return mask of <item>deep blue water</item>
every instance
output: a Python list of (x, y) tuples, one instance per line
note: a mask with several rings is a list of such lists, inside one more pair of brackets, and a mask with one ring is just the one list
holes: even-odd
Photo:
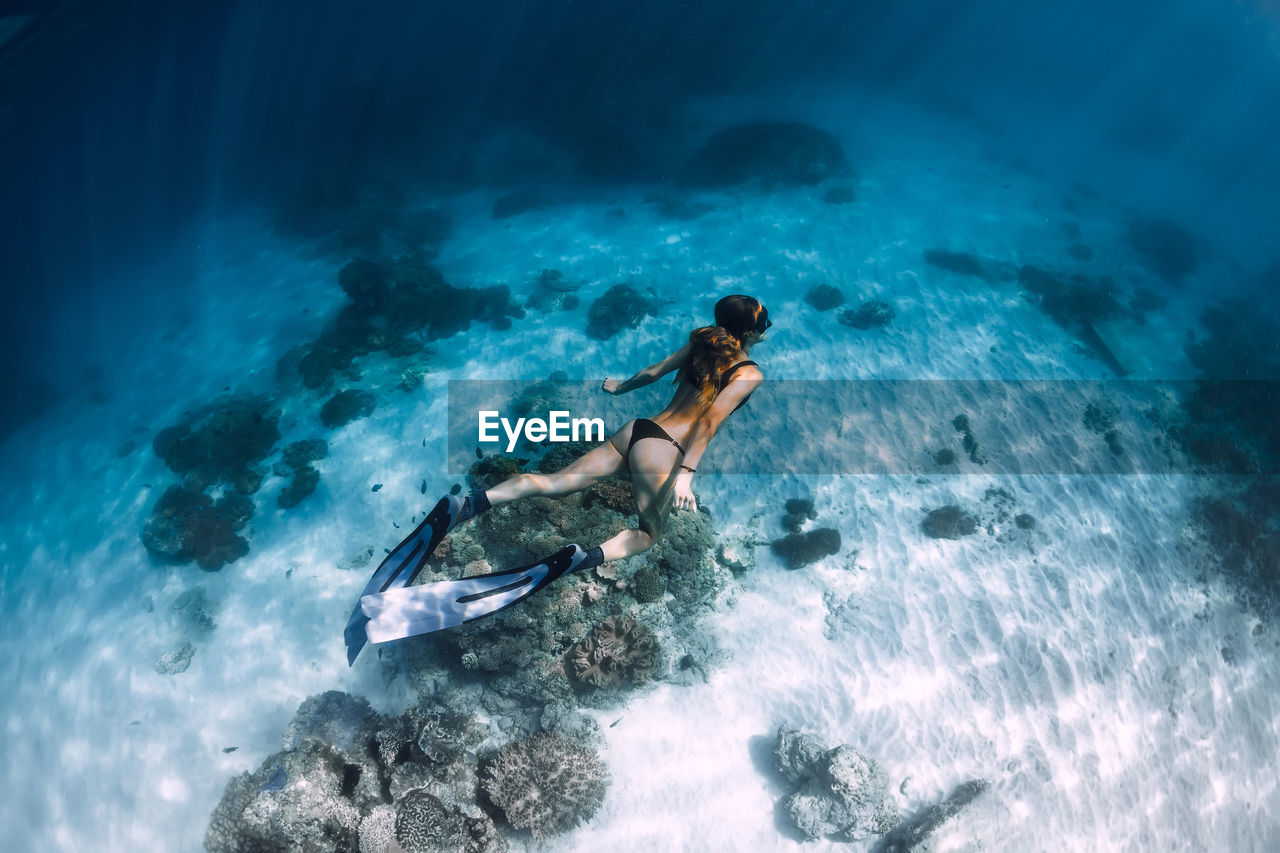
[(482, 3), (8, 3), (8, 36), (0, 51), (0, 187), (6, 203), (0, 250), (6, 292), (0, 363), (7, 376), (0, 420), (6, 430), (92, 381), (94, 342), (113, 333), (97, 326), (95, 306), (141, 297), (114, 274), (167, 245), (185, 222), (252, 204), (301, 231), (322, 229), (327, 211), (348, 204), (363, 188), (429, 182), (452, 188), (515, 182), (541, 164), (520, 144), (478, 155), (479, 144), (499, 130), (523, 128), (554, 152), (563, 185), (663, 181), (692, 143), (688, 103), (712, 95), (750, 100), (772, 90), (827, 92), (857, 85), (972, 121), (1033, 168), (1065, 173), (1128, 203), (1155, 206), (1232, 255), (1242, 274), (1217, 286), (1239, 289), (1280, 258), (1273, 235), (1280, 175), (1272, 144), (1280, 127), (1280, 66), (1276, 7), (1264, 2), (971, 2), (903, 0), (850, 3), (780, 2), (602, 4), (556, 0)]

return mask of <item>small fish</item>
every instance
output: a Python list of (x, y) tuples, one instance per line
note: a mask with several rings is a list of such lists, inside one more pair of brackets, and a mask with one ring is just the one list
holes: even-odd
[(221, 749), (224, 754), (228, 754), (238, 750), (238, 746), (232, 746)]
[(483, 454), (481, 449), (478, 445), (475, 449), (476, 457), (478, 459), (483, 459)]
[(392, 524), (395, 529), (400, 529), (400, 527), (397, 523), (393, 521)]
[(609, 725), (609, 729), (615, 727), (620, 723), (622, 718), (618, 718)]
[(371, 491), (376, 492), (380, 491), (383, 485), (382, 483), (377, 483), (372, 486)]
[(425, 437), (422, 441), (422, 446), (425, 447), (426, 447), (426, 442)]
[(427, 490), (427, 480), (423, 479), (420, 486), (420, 493), (425, 495)]

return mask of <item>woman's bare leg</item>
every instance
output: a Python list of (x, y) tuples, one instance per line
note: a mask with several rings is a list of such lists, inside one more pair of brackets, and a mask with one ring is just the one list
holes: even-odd
[(630, 461), (631, 477), (639, 518), (639, 528), (622, 531), (600, 545), (605, 560), (616, 560), (647, 551), (660, 537), (671, 508), (671, 499), (680, 456), (679, 451), (665, 439), (642, 439), (634, 445)]
[(623, 458), (611, 443), (607, 442), (590, 451), (560, 471), (548, 474), (527, 473), (515, 476), (487, 490), (486, 494), (491, 505), (497, 505), (524, 497), (536, 495), (551, 497), (559, 497), (580, 491), (617, 472), (623, 464)]

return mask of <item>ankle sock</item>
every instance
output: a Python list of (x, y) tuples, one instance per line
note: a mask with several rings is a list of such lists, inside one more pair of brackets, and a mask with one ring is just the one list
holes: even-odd
[(604, 562), (602, 547), (596, 546), (586, 550), (586, 557), (579, 567), (579, 570), (590, 569), (600, 565)]
[(462, 505), (454, 522), (454, 526), (461, 524), (489, 509), (491, 505), (484, 490), (477, 490), (464, 499)]

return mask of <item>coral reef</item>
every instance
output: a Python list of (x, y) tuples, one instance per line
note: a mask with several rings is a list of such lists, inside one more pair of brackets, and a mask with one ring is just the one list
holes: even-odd
[(456, 288), (446, 283), (441, 273), (420, 252), (407, 254), (394, 260), (354, 260), (339, 272), (339, 284), (352, 300), (303, 351), (292, 351), (277, 364), (282, 376), (298, 375), (306, 388), (321, 388), (329, 383), (336, 372), (349, 369), (354, 359), (380, 350), (399, 358), (419, 358), (430, 352), (410, 335), (432, 340), (465, 331), (474, 320), (485, 320), (498, 329), (510, 328), (510, 317), (522, 317), (524, 311), (511, 303), (508, 287), (502, 285), (478, 289)]
[(209, 495), (181, 486), (170, 486), (156, 503), (140, 537), (147, 550), (154, 556), (168, 562), (184, 563), (195, 560), (202, 569), (213, 571), (246, 555), (249, 550), (248, 542), (237, 534), (253, 514), (253, 504), (249, 498), (230, 491), (215, 501)]
[(790, 186), (814, 186), (826, 179), (851, 175), (851, 170), (839, 141), (831, 133), (802, 123), (761, 121), (733, 126), (717, 132), (686, 162), (677, 175), (677, 180), (685, 185), (712, 188), (726, 188), (750, 183), (766, 190)]
[(165, 675), (179, 674), (187, 670), (195, 652), (195, 648), (190, 642), (183, 642), (177, 648), (163, 654), (155, 661), (153, 668), (158, 674)]
[(376, 405), (376, 398), (372, 392), (358, 389), (349, 389), (338, 392), (323, 405), (320, 411), (320, 420), (325, 427), (335, 429), (372, 414)]
[(266, 759), (256, 772), (243, 774), (231, 781), (213, 813), (204, 843), (206, 853), (239, 853), (243, 851), (270, 851), (357, 850), (361, 812), (345, 791), (350, 773), (342, 756), (331, 747), (318, 741), (306, 740), (294, 749), (276, 753)]
[(261, 471), (255, 471), (255, 464), (267, 456), (281, 436), (277, 425), (280, 414), (266, 397), (250, 395), (231, 395), (196, 410), (181, 424), (161, 430), (153, 439), (153, 450), (177, 474), (186, 476), (187, 485), (198, 491), (222, 482), (231, 484), (243, 493), (252, 495), (261, 481)]
[(526, 302), (526, 307), (546, 312), (561, 310), (572, 310), (578, 306), (580, 298), (575, 294), (581, 283), (567, 280), (559, 269), (542, 269), (538, 275), (531, 293)]
[(786, 500), (785, 507), (785, 512), (781, 519), (783, 528), (791, 533), (799, 532), (806, 521), (818, 518), (812, 500), (795, 498)]
[(483, 814), (473, 817), (456, 804), (449, 803), (423, 790), (414, 790), (405, 794), (395, 806), (394, 832), (396, 841), (406, 853), (498, 853), (507, 849), (506, 841), (502, 839), (492, 821)]
[(455, 710), (412, 707), (395, 719), (378, 715), (365, 700), (335, 690), (305, 699), (288, 727), (281, 750), (265, 759), (256, 771), (232, 779), (212, 816), (204, 846), (211, 852), (250, 850), (289, 851), (333, 850), (351, 851), (442, 850), (499, 851), (507, 849), (491, 820), (474, 801), (478, 783), (478, 763), (469, 751), (483, 736), (474, 726), (474, 715)]
[(293, 442), (286, 446), (282, 453), (282, 461), (275, 466), (273, 472), (280, 476), (290, 476), (291, 480), (281, 492), (277, 499), (279, 505), (283, 508), (292, 508), (313, 492), (319, 483), (320, 473), (310, 462), (327, 457), (329, 445), (322, 439), (317, 438)]
[(587, 336), (597, 340), (608, 340), (624, 330), (637, 327), (644, 317), (656, 313), (656, 302), (651, 295), (646, 295), (628, 284), (619, 284), (612, 287), (592, 303), (588, 311)]
[(783, 798), (783, 810), (808, 841), (827, 837), (844, 841), (862, 840), (888, 832), (899, 822), (890, 797), (888, 775), (878, 763), (847, 745), (828, 749), (814, 738), (784, 724), (780, 727), (774, 751), (777, 768), (799, 788)]
[(771, 543), (772, 549), (787, 565), (790, 570), (799, 569), (838, 552), (841, 546), (841, 539), (839, 531), (833, 528), (819, 528), (801, 533), (790, 533), (782, 538)]
[(652, 603), (662, 600), (667, 589), (661, 573), (655, 565), (647, 564), (635, 572), (632, 583), (632, 592), (637, 601), (641, 603)]
[(805, 301), (817, 311), (829, 311), (845, 303), (845, 295), (837, 288), (828, 284), (820, 284), (811, 288), (805, 295)]
[(529, 830), (535, 839), (541, 839), (570, 830), (593, 817), (601, 805), (611, 780), (607, 768), (593, 751), (548, 733), (541, 732), (530, 737), (508, 743), (482, 767), (482, 788), (514, 827)]
[(873, 328), (887, 326), (895, 316), (895, 311), (888, 303), (878, 300), (872, 300), (861, 303), (857, 309), (847, 309), (841, 312), (838, 319), (841, 324), (863, 331)]
[[(514, 607), (438, 636), (433, 647), (461, 669), (484, 678), (481, 704), (493, 713), (528, 717), (546, 703), (606, 706), (617, 699), (600, 691), (583, 691), (566, 667), (566, 654), (606, 617), (622, 613), (633, 616), (654, 632), (670, 661), (680, 658), (698, 633), (698, 618), (732, 579), (728, 571), (711, 558), (716, 541), (706, 513), (673, 514), (662, 539), (651, 550), (631, 560), (634, 567), (609, 562), (595, 572), (568, 575)], [(605, 501), (580, 493), (557, 499), (531, 498), (498, 506), (451, 534), (421, 575), (421, 582), (466, 576), (470, 566), (508, 568), (528, 564), (559, 549), (567, 541), (597, 543), (634, 524), (634, 516), (622, 515)], [(635, 571), (647, 568), (665, 582), (671, 595), (662, 605), (637, 605), (632, 596)]]
[(574, 647), (569, 655), (569, 664), (574, 677), (581, 683), (595, 687), (612, 687), (624, 684), (643, 684), (650, 680), (662, 663), (661, 650), (652, 632), (632, 617), (614, 615), (603, 620)]
[(490, 488), (510, 478), (523, 473), (523, 466), (528, 460), (500, 454), (490, 454), (482, 457), (471, 465), (466, 476), (470, 491)]
[(977, 529), (977, 519), (954, 504), (930, 510), (921, 524), (922, 531), (929, 537), (939, 539), (956, 539), (975, 533)]

